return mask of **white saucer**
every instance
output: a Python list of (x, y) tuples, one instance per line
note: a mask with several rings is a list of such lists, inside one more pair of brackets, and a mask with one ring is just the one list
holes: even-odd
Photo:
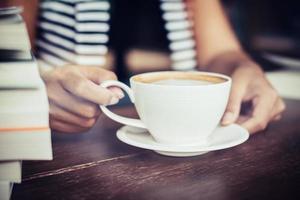
[(169, 156), (182, 157), (201, 155), (210, 151), (219, 150), (229, 148), (240, 144), (244, 142), (249, 138), (249, 134), (247, 130), (236, 124), (234, 124), (224, 127), (218, 127), (211, 135), (208, 140), (208, 144), (204, 145), (183, 146), (169, 145), (156, 142), (146, 129), (137, 128), (129, 126), (124, 126), (117, 131), (117, 135), (118, 139), (127, 144), (137, 147), (156, 151), (157, 153)]

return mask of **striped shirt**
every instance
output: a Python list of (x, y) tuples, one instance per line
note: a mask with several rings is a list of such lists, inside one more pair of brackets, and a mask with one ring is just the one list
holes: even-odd
[[(109, 0), (43, 0), (40, 4), (40, 13), (38, 26), (39, 32), (37, 41), (38, 53), (38, 57), (45, 64), (56, 67), (71, 64), (98, 66), (104, 66), (106, 62), (106, 55), (108, 51), (107, 43), (109, 39), (108, 32), (110, 28), (110, 4)], [(192, 70), (196, 65), (196, 59), (195, 42), (193, 38), (192, 24), (188, 19), (185, 3), (181, 0), (160, 0), (160, 6), (163, 12), (163, 18), (165, 22), (165, 27), (168, 33), (167, 36), (170, 42), (169, 47), (171, 51), (172, 68), (175, 70)]]

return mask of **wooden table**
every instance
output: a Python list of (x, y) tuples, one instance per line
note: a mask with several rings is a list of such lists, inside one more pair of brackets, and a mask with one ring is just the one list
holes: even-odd
[[(174, 200), (207, 199), (211, 200), (272, 199), (300, 199), (300, 101), (287, 100), (287, 109), (282, 120), (271, 124), (267, 130), (253, 136), (245, 143), (233, 148), (208, 153), (200, 156), (185, 158), (177, 158), (162, 156), (150, 151), (129, 146), (118, 141), (115, 135), (116, 130), (121, 126), (102, 115), (94, 128), (87, 133), (74, 135), (60, 134), (53, 134), (54, 161), (45, 162), (23, 162), (23, 181), (21, 185), (16, 185), (13, 192), (12, 199), (108, 199), (130, 199), (139, 200), (143, 199)], [(117, 112), (129, 116), (135, 116), (135, 110), (131, 107), (115, 109)]]

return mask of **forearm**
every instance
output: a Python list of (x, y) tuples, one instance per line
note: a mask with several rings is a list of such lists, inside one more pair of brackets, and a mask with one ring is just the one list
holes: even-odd
[(223, 8), (219, 0), (194, 0), (189, 2), (189, 9), (193, 9), (193, 15), (195, 37), (197, 49), (197, 57), (199, 68), (200, 70), (204, 70), (222, 73), (230, 75), (239, 67), (248, 68), (254, 73), (262, 74), (262, 70), (260, 68), (243, 50), (231, 27)]
[(243, 67), (245, 69), (249, 69), (249, 73), (254, 73), (258, 75), (262, 75), (264, 73), (263, 72), (259, 65), (248, 56), (245, 52), (241, 51), (227, 51), (215, 56), (215, 57), (210, 60), (206, 65), (205, 70), (215, 72), (221, 73), (225, 74), (230, 75), (234, 72), (239, 68)]
[(221, 4), (219, 0), (192, 0), (188, 2), (193, 5), (189, 6), (193, 13), (192, 18), (194, 22), (194, 28), (197, 51), (197, 56), (198, 64), (201, 70), (207, 70), (207, 66), (215, 62), (218, 58), (222, 58), (226, 57), (226, 62), (232, 63), (234, 59), (229, 55), (237, 51), (241, 58), (244, 57), (242, 51), (243, 51), (238, 40), (235, 35), (226, 16)]

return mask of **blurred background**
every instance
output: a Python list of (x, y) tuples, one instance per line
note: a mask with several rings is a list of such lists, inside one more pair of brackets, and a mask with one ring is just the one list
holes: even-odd
[[(283, 97), (300, 99), (300, 57), (300, 1), (294, 0), (288, 0), (284, 1), (278, 0), (222, 0), (228, 16), (233, 28), (244, 48), (265, 70), (270, 81)], [(115, 55), (114, 65), (118, 66), (116, 70), (119, 78), (123, 81), (128, 81), (128, 77), (133, 74), (151, 70), (168, 69), (170, 64), (168, 44), (169, 44), (163, 24), (162, 14), (158, 0), (112, 0), (111, 39), (109, 44)]]
[[(236, 33), (244, 47), (252, 56), (256, 61), (260, 63), (265, 70), (274, 70), (280, 68), (289, 60), (291, 65), (298, 61), (300, 45), (299, 41), (300, 37), (300, 1), (294, 0), (281, 1), (279, 0), (223, 0), (222, 2), (225, 7), (233, 27)], [(139, 69), (147, 69), (147, 63), (153, 63), (151, 56), (155, 56), (159, 53), (156, 63), (157, 68), (167, 68), (169, 63), (167, 56), (169, 52), (168, 47), (168, 42), (163, 24), (162, 14), (157, 0), (121, 0), (123, 1), (112, 0), (112, 24), (110, 45), (112, 49), (119, 49), (115, 53), (117, 66), (127, 66), (125, 67), (118, 67), (119, 71), (119, 76), (126, 79), (130, 70), (134, 72)], [(140, 56), (145, 57), (149, 57), (150, 62), (141, 62), (135, 58)], [(275, 58), (283, 58), (282, 62), (279, 61)], [(123, 69), (132, 69), (126, 71)], [(300, 68), (300, 60), (298, 64)], [(144, 63), (145, 66), (141, 67)]]
[[(300, 87), (300, 41), (300, 0), (221, 0), (234, 30), (246, 51), (268, 72), (267, 75), (269, 79), (282, 96), (300, 99), (300, 92), (296, 89)], [(168, 46), (169, 42), (167, 38), (159, 0), (111, 0), (110, 38), (109, 45), (110, 52), (108, 58), (108, 68), (113, 68), (121, 81), (128, 82), (128, 78), (134, 74), (149, 71), (163, 70), (170, 69), (171, 61), (169, 57), (170, 53)], [(30, 17), (23, 13), (25, 20), (31, 20), (39, 14), (32, 15), (32, 13), (36, 13), (32, 5), (37, 4), (39, 0), (7, 0), (13, 4), (25, 4), (25, 10), (32, 10)], [(32, 41), (34, 40), (34, 35), (30, 34)], [(36, 27), (28, 27), (29, 31)], [(0, 6), (2, 5), (4, 1), (0, 1)]]

